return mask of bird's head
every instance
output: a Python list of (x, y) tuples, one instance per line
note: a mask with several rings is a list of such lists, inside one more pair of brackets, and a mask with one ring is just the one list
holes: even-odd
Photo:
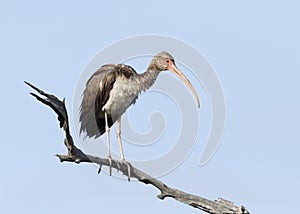
[(150, 67), (154, 67), (158, 70), (160, 71), (164, 71), (168, 70), (173, 72), (174, 73), (181, 79), (185, 82), (185, 83), (190, 89), (195, 97), (198, 108), (200, 107), (200, 104), (198, 96), (194, 88), (190, 82), (180, 70), (176, 67), (174, 58), (167, 52), (163, 51), (161, 51), (155, 56), (154, 57), (150, 64)]
[(152, 59), (151, 64), (152, 66), (157, 68), (157, 70), (162, 71), (169, 70), (169, 66), (171, 63), (175, 64), (175, 60), (174, 59), (168, 52), (162, 51), (161, 51)]

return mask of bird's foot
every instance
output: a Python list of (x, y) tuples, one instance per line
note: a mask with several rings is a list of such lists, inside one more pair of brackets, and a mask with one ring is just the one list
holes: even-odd
[(112, 173), (112, 160), (111, 156), (109, 156), (107, 157), (109, 164), (109, 174), (111, 177)]
[(126, 159), (122, 159), (117, 161), (117, 165), (119, 170), (121, 169), (122, 165), (126, 165), (127, 167), (127, 171), (128, 181), (130, 181), (131, 173), (131, 164), (128, 162), (124, 160)]
[(100, 174), (102, 168), (102, 164), (99, 165), (98, 174)]

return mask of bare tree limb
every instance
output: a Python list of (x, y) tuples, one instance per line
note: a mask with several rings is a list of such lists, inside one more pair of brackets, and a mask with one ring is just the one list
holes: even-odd
[[(208, 213), (215, 214), (247, 214), (250, 212), (243, 206), (237, 207), (231, 202), (227, 200), (220, 198), (214, 201), (209, 200), (202, 197), (186, 193), (182, 191), (168, 186), (162, 182), (157, 179), (152, 177), (144, 172), (132, 166), (131, 167), (131, 173), (130, 177), (135, 178), (139, 181), (145, 184), (149, 184), (159, 189), (160, 193), (157, 197), (162, 200), (167, 197), (173, 198), (176, 200)], [(67, 149), (67, 155), (56, 155), (61, 162), (73, 162), (78, 164), (84, 162), (91, 163), (95, 163), (99, 165), (99, 173), (101, 169), (102, 165), (109, 166), (109, 159), (97, 157), (83, 153), (82, 151), (75, 146), (73, 139), (70, 133), (69, 126), (67, 110), (65, 104), (65, 99), (59, 100), (56, 96), (46, 93), (29, 83), (25, 81), (25, 83), (38, 92), (41, 96), (33, 93), (29, 93), (33, 96), (39, 101), (53, 109), (57, 115), (60, 125), (60, 127), (64, 129), (65, 135), (64, 143)], [(112, 167), (116, 169), (121, 171), (124, 175), (128, 176), (128, 172), (127, 165), (123, 163), (119, 163), (112, 159)]]

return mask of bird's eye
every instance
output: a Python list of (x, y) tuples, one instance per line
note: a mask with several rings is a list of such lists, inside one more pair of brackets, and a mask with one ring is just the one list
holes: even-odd
[(167, 63), (171, 62), (167, 59), (166, 62)]

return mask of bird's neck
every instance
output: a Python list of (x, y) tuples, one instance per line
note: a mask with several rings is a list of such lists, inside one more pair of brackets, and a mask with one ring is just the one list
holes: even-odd
[(158, 69), (149, 67), (145, 72), (138, 75), (139, 77), (138, 79), (140, 88), (140, 92), (144, 91), (151, 87), (154, 83), (157, 78), (160, 71)]

